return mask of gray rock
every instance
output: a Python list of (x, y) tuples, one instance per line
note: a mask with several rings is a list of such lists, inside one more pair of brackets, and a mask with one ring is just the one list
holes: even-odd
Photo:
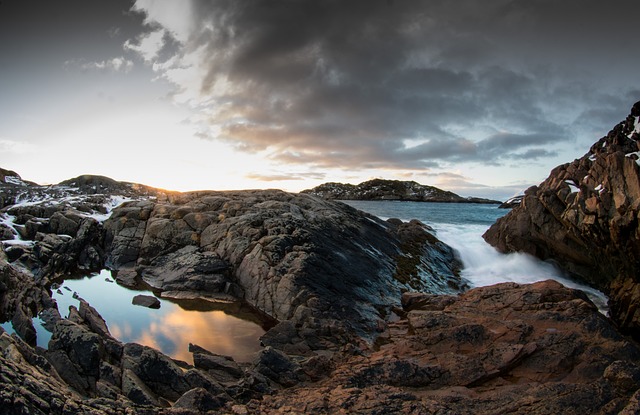
[(224, 406), (224, 401), (213, 395), (203, 388), (194, 388), (181, 396), (173, 405), (174, 408), (181, 408), (193, 410), (202, 413), (215, 410)]
[(237, 296), (267, 315), (280, 321), (291, 320), (296, 326), (308, 328), (298, 333), (305, 344), (328, 348), (331, 343), (344, 341), (334, 336), (364, 335), (394, 307), (399, 306), (400, 291), (408, 289), (435, 290), (446, 289), (453, 293), (463, 290), (466, 284), (459, 278), (459, 265), (452, 250), (439, 242), (424, 225), (417, 223), (393, 225), (339, 203), (321, 200), (310, 196), (268, 190), (231, 192), (198, 192), (175, 195), (163, 202), (136, 202), (116, 209), (105, 223), (108, 256), (107, 263), (114, 271), (136, 269), (146, 283), (160, 290), (170, 291), (173, 298), (180, 290), (191, 296), (214, 297), (221, 294)]
[(184, 373), (181, 368), (168, 357), (161, 353), (151, 348), (132, 343), (124, 345), (122, 361), (122, 367), (123, 371), (129, 370), (155, 394), (168, 400), (173, 401), (192, 388), (186, 380)]
[(162, 406), (169, 406), (164, 401), (160, 400), (148, 386), (130, 369), (124, 369), (122, 377), (122, 391), (126, 397), (135, 403), (143, 405), (148, 405), (157, 407)]
[(137, 305), (149, 308), (158, 309), (160, 308), (161, 304), (160, 300), (154, 296), (144, 295), (140, 294), (133, 297), (132, 302), (133, 305)]
[(267, 347), (258, 354), (255, 363), (255, 370), (277, 383), (285, 387), (294, 386), (302, 381), (309, 380), (302, 367), (285, 354), (271, 347)]

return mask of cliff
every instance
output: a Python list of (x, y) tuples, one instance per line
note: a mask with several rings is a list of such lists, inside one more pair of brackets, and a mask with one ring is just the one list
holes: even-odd
[(613, 319), (627, 332), (640, 338), (640, 281), (638, 272), (640, 266), (640, 168), (638, 161), (640, 146), (640, 102), (634, 105), (629, 116), (593, 145), (583, 157), (554, 168), (544, 182), (527, 190), (521, 203), (489, 229), (483, 237), (502, 252), (522, 251), (546, 260), (552, 260), (576, 278), (583, 280), (606, 293), (610, 300), (610, 312)]

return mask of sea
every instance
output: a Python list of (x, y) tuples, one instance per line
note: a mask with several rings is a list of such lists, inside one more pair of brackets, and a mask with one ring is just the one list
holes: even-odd
[(396, 201), (341, 201), (344, 203), (382, 219), (397, 218), (405, 221), (417, 219), (434, 229), (438, 238), (456, 250), (463, 264), (462, 275), (472, 287), (481, 287), (503, 282), (530, 283), (550, 279), (556, 280), (566, 286), (584, 291), (604, 315), (608, 312), (606, 296), (600, 291), (570, 279), (564, 272), (551, 263), (542, 261), (530, 255), (522, 253), (502, 254), (481, 238), (485, 231), (501, 217), (508, 213), (510, 209), (504, 209), (492, 204), (448, 203), (435, 203)]
[[(261, 349), (260, 338), (268, 328), (261, 319), (236, 304), (220, 304), (192, 301), (177, 301), (160, 297), (161, 309), (150, 309), (132, 304), (132, 298), (137, 294), (156, 295), (151, 291), (130, 290), (114, 282), (114, 276), (109, 270), (63, 281), (51, 291), (62, 317), (67, 317), (70, 306), (79, 307), (78, 297), (85, 299), (103, 316), (113, 336), (123, 342), (134, 342), (155, 348), (174, 358), (191, 363), (192, 356), (188, 349), (191, 342), (219, 354), (231, 356), (238, 361), (251, 361)], [(482, 239), (482, 234), (499, 218), (509, 212), (496, 205), (386, 201), (342, 201), (349, 205), (383, 219), (394, 218), (405, 220), (417, 219), (433, 228), (438, 238), (456, 250), (464, 266), (461, 274), (473, 288), (503, 282), (529, 283), (549, 279), (558, 281), (566, 286), (583, 290), (603, 313), (607, 312), (607, 299), (601, 292), (571, 280), (553, 265), (525, 254), (501, 254)], [(37, 316), (33, 321), (37, 331), (38, 345), (46, 348), (52, 334), (45, 330), (41, 319)], [(14, 332), (10, 322), (0, 324), (8, 332)]]

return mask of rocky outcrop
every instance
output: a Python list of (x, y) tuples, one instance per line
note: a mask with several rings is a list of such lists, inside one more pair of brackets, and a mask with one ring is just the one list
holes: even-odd
[(72, 308), (68, 319), (57, 319), (49, 350), (34, 348), (0, 330), (0, 406), (9, 414), (46, 414), (89, 413), (97, 415), (125, 413), (142, 414), (257, 413), (356, 413), (557, 414), (632, 414), (640, 411), (640, 349), (636, 343), (622, 336), (581, 291), (569, 289), (551, 280), (530, 285), (504, 284), (474, 289), (460, 296), (406, 293), (394, 319), (381, 326), (375, 344), (345, 343), (341, 349), (303, 356), (290, 354), (268, 346), (250, 363), (239, 363), (191, 344), (194, 366), (178, 362), (144, 345), (121, 343), (111, 337), (95, 310), (82, 301), (79, 310)]
[(572, 162), (556, 167), (544, 182), (527, 190), (521, 204), (510, 212), (487, 231), (483, 238), (503, 252), (522, 251), (556, 263), (576, 277), (603, 291), (609, 296), (611, 316), (625, 330), (640, 338), (640, 229), (640, 168), (638, 164), (640, 133), (640, 102), (634, 105), (629, 116), (595, 144), (585, 156)]
[[(466, 291), (453, 251), (434, 237), (427, 226), (417, 221), (380, 220), (337, 202), (277, 191), (203, 192), (134, 197), (117, 207), (95, 202), (111, 200), (114, 195), (98, 193), (107, 179), (88, 179), (72, 184), (85, 193), (68, 198), (14, 204), (2, 210), (4, 226), (9, 229), (6, 258), (0, 258), (0, 318), (11, 321), (19, 336), (0, 331), (0, 408), (9, 414), (90, 414), (311, 413), (577, 413), (630, 414), (640, 411), (640, 350), (635, 342), (622, 336), (583, 294), (550, 281), (529, 285), (503, 284)], [(116, 269), (118, 283), (150, 285), (160, 297), (189, 298), (204, 297), (217, 302), (239, 297), (272, 319), (273, 325), (261, 339), (264, 347), (253, 362), (243, 363), (190, 344), (194, 365), (173, 359), (152, 348), (115, 339), (97, 310), (81, 298), (64, 319), (49, 295), (50, 277), (91, 264), (82, 258), (95, 258), (95, 264)], [(52, 333), (47, 350), (35, 346), (32, 319), (37, 314)], [(98, 256), (87, 255), (92, 248)]]
[(637, 398), (640, 384), (640, 369), (637, 365), (640, 350), (636, 344), (617, 333), (610, 323), (581, 292), (565, 288), (551, 280), (527, 286), (509, 283), (475, 289), (460, 296), (406, 295), (404, 318), (389, 324), (380, 336), (377, 349), (354, 354), (335, 355), (332, 360), (333, 369), (319, 381), (297, 386), (248, 404), (249, 413), (279, 413), (284, 410), (295, 413), (375, 413), (536, 414), (633, 413), (640, 409)]
[(117, 279), (131, 281), (131, 273), (154, 288), (174, 296), (176, 291), (211, 299), (240, 298), (277, 321), (293, 321), (301, 335), (317, 349), (354, 333), (367, 338), (378, 320), (383, 320), (393, 307), (398, 307), (401, 290), (460, 292), (466, 285), (458, 276), (459, 264), (452, 250), (440, 242), (419, 222), (403, 223), (399, 221), (385, 222), (340, 203), (325, 201), (309, 195), (267, 190), (232, 192), (200, 192), (175, 195), (162, 202), (148, 200), (128, 203), (116, 209), (105, 223), (106, 234), (107, 266), (118, 271)]
[(500, 204), (500, 201), (471, 197), (466, 198), (449, 191), (445, 191), (436, 187), (420, 184), (414, 181), (405, 181), (374, 179), (356, 185), (332, 182), (323, 184), (311, 189), (304, 190), (301, 192), (332, 200), (390, 200), (407, 201), (430, 202), (453, 203), (469, 203)]
[(166, 192), (133, 183), (117, 182), (106, 177), (85, 175), (51, 186), (40, 186), (34, 183), (22, 181), (17, 173), (3, 170), (4, 182), (0, 180), (0, 237), (10, 262), (20, 264), (34, 274), (38, 279), (52, 277), (64, 273), (72, 273), (78, 271), (95, 271), (103, 268), (105, 259), (102, 222), (109, 216), (114, 207), (126, 200), (137, 199), (156, 199), (165, 197)]

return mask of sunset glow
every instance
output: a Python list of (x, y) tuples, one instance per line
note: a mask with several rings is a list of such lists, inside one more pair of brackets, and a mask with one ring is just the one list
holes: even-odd
[(620, 12), (636, 5), (630, 1), (509, 2), (504, 0), (451, 2), (349, 1), (250, 2), (187, 0), (178, 2), (166, 0), (72, 0), (60, 2), (8, 0), (0, 3), (0, 67), (0, 167), (17, 171), (25, 180), (52, 184), (82, 174), (98, 174), (173, 190), (275, 188), (297, 191), (330, 181), (356, 183), (373, 178), (412, 180), (468, 195), (504, 199), (545, 178), (551, 168), (586, 153), (589, 145), (625, 116), (630, 104), (640, 99), (636, 66), (637, 55), (624, 45), (639, 35), (632, 13)]

